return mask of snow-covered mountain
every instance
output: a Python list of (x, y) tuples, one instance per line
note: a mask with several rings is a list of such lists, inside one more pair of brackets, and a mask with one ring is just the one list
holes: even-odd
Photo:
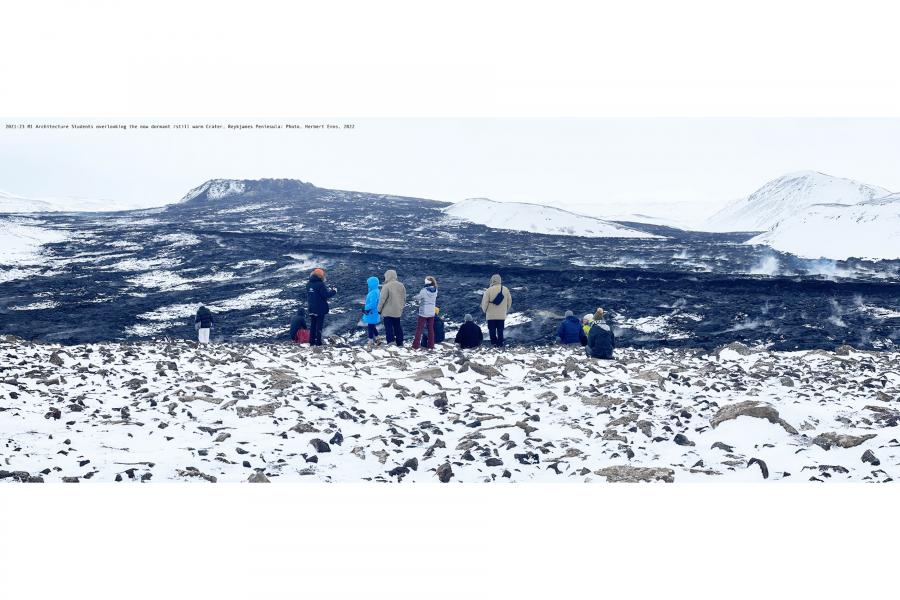
[(32, 198), (0, 191), (0, 213), (26, 213), (49, 212), (107, 212), (138, 209), (147, 207), (133, 202), (122, 202), (91, 198), (75, 197)]
[(221, 179), (215, 179), (207, 181), (198, 187), (192, 189), (182, 198), (180, 202), (186, 202), (199, 199), (216, 200), (227, 197), (242, 194), (247, 190), (246, 182), (241, 180)]
[(605, 238), (658, 238), (659, 236), (634, 229), (613, 222), (586, 216), (543, 205), (514, 202), (498, 202), (484, 198), (472, 198), (453, 204), (442, 211), (449, 217), (494, 228), (542, 234)]
[(802, 171), (785, 175), (767, 183), (748, 197), (733, 202), (709, 218), (701, 225), (700, 229), (710, 231), (767, 231), (782, 220), (801, 215), (811, 206), (821, 204), (851, 205), (889, 195), (889, 190), (849, 179), (836, 177), (813, 171)]
[(749, 240), (746, 244), (765, 244), (777, 250), (808, 258), (827, 258), (835, 260), (845, 260), (849, 258), (884, 259), (900, 259), (900, 193), (880, 198), (864, 201), (854, 205), (830, 204), (819, 204), (808, 207), (803, 211), (782, 220), (768, 231)]

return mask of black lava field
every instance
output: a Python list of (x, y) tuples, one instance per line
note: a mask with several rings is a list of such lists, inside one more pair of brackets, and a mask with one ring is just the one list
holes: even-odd
[[(743, 244), (752, 234), (709, 234), (636, 224), (630, 226), (665, 237), (654, 239), (599, 239), (512, 232), (449, 219), (441, 211), (445, 203), (419, 199), (323, 189), (294, 180), (241, 181), (239, 192), (221, 195), (202, 191), (190, 200), (161, 209), (100, 214), (53, 214), (36, 217), (40, 227), (66, 231), (66, 241), (45, 245), (46, 260), (28, 276), (0, 282), (0, 332), (32, 340), (77, 343), (169, 337), (194, 338), (193, 315), (199, 302), (211, 306), (217, 318), (213, 339), (260, 341), (285, 338), (290, 316), (305, 300), (305, 283), (312, 267), (324, 266), (330, 284), (339, 288), (324, 333), (360, 342), (363, 330), (357, 326), (368, 277), (395, 268), (413, 297), (427, 274), (438, 277), (439, 303), (450, 332), (467, 311), (480, 318), (479, 300), (491, 274), (500, 272), (514, 299), (507, 334), (510, 343), (552, 343), (560, 316), (569, 308), (578, 316), (605, 307), (622, 345), (712, 347), (733, 341), (772, 344), (776, 350), (830, 348), (846, 343), (859, 348), (892, 349), (900, 342), (899, 262), (811, 261)], [(416, 308), (409, 302), (405, 326), (413, 328)]]

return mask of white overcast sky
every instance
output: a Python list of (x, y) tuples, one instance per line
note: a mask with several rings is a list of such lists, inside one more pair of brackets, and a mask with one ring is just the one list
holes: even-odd
[(631, 212), (692, 212), (748, 195), (767, 181), (788, 172), (811, 169), (900, 191), (900, 119), (377, 119), (334, 121), (356, 123), (355, 129), (335, 131), (91, 131), (3, 130), (0, 134), (0, 190), (28, 197), (78, 196), (151, 207), (177, 201), (190, 189), (211, 178), (297, 178), (322, 187), (403, 195), (451, 201), (477, 197), (555, 205), (597, 215)]

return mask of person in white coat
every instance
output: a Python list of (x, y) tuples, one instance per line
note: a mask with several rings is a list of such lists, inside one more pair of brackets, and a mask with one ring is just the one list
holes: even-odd
[(425, 285), (415, 297), (419, 303), (417, 323), (412, 347), (417, 350), (420, 346), (420, 343), (424, 329), (427, 325), (427, 349), (433, 349), (435, 337), (434, 326), (435, 311), (437, 295), (437, 284), (436, 279), (432, 276), (425, 277)]

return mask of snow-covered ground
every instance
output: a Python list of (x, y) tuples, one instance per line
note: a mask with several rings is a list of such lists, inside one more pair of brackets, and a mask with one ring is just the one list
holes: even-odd
[(51, 197), (33, 198), (0, 191), (0, 213), (29, 213), (52, 212), (107, 212), (150, 208), (145, 203), (78, 197)]
[(0, 266), (16, 266), (40, 264), (45, 260), (43, 246), (46, 244), (64, 242), (68, 236), (67, 232), (42, 227), (42, 221), (23, 218), (11, 218), (7, 219), (0, 219)]
[(442, 210), (446, 215), (452, 218), (483, 225), (497, 229), (503, 229), (553, 235), (570, 235), (586, 237), (658, 238), (659, 236), (636, 230), (616, 223), (582, 215), (544, 205), (512, 202), (498, 202), (482, 198), (471, 198), (454, 204)]
[(767, 245), (777, 250), (808, 258), (826, 258), (836, 260), (852, 258), (900, 260), (900, 193), (889, 196), (862, 202), (853, 205), (831, 204), (814, 205), (779, 222), (768, 231), (752, 238), (745, 243)]
[(850, 179), (835, 177), (815, 171), (802, 171), (785, 175), (769, 182), (746, 198), (734, 201), (705, 221), (699, 229), (710, 231), (767, 231), (781, 221), (804, 213), (809, 207), (819, 204), (832, 204), (851, 205), (889, 195), (891, 192), (887, 189), (858, 182)]
[(66, 346), (35, 344), (8, 337), (0, 338), (0, 430), (4, 447), (0, 467), (1, 480), (86, 481), (296, 481), (601, 482), (638, 480), (688, 482), (740, 481), (773, 482), (891, 481), (899, 474), (900, 354), (849, 350), (778, 353), (732, 344), (712, 353), (693, 350), (618, 350), (614, 362), (586, 359), (579, 348), (528, 347), (462, 352), (445, 345), (430, 353), (408, 349), (329, 346), (317, 351), (288, 344), (216, 344), (201, 348), (184, 341)]

